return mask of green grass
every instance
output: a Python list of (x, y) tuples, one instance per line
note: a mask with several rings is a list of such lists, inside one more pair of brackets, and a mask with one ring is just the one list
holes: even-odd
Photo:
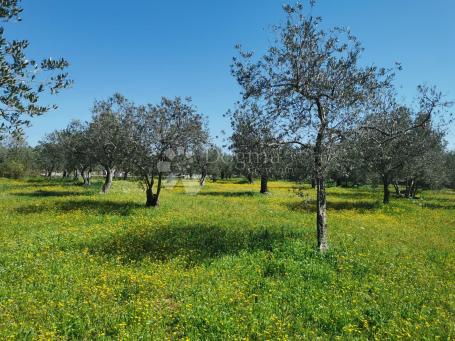
[[(404, 339), (455, 339), (455, 191), (424, 192), (419, 200), (393, 199), (389, 206), (381, 205), (381, 191), (366, 188), (352, 189), (330, 188), (328, 194), (330, 250), (324, 257), (315, 252), (315, 225), (314, 202), (304, 206), (289, 182), (270, 183), (271, 196), (257, 194), (258, 186), (233, 182), (208, 183), (198, 195), (186, 195), (181, 185), (163, 191), (159, 209), (144, 208), (145, 195), (135, 182), (116, 181), (108, 195), (99, 195), (100, 182), (88, 188), (61, 181), (30, 180), (16, 181), (0, 179), (0, 338), (89, 339), (93, 338), (214, 339), (312, 339), (317, 338)], [(315, 192), (307, 188), (312, 199)]]

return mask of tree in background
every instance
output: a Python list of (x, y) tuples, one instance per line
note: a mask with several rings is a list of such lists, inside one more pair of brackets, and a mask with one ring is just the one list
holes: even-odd
[(105, 174), (105, 181), (101, 190), (102, 193), (107, 193), (112, 185), (112, 180), (116, 169), (123, 161), (129, 157), (129, 151), (128, 147), (130, 142), (131, 128), (128, 123), (131, 121), (127, 118), (134, 112), (134, 105), (123, 96), (117, 93), (106, 100), (95, 102), (93, 109), (93, 117), (88, 129), (88, 134), (89, 144), (95, 160), (103, 167)]
[(446, 180), (445, 185), (446, 185), (450, 188), (455, 189), (455, 151), (450, 151), (445, 154), (445, 162), (446, 176)]
[(385, 92), (378, 95), (372, 112), (366, 116), (358, 132), (360, 137), (359, 145), (363, 157), (369, 168), (379, 176), (383, 184), (383, 203), (388, 204), (390, 200), (390, 184), (397, 179), (407, 166), (408, 173), (413, 169), (417, 159), (423, 160), (425, 155), (442, 143), (442, 131), (440, 127), (444, 125), (445, 109), (451, 104), (442, 100), (442, 94), (433, 88), (418, 86), (419, 97), (417, 109), (408, 108), (397, 103), (394, 92)]
[(370, 101), (375, 89), (388, 86), (392, 75), (386, 77), (387, 71), (374, 66), (363, 67), (358, 64), (362, 49), (360, 43), (349, 31), (339, 28), (326, 31), (320, 29), (321, 17), (305, 16), (302, 5), (298, 3), (294, 6), (283, 6), (288, 18), (285, 23), (276, 27), (277, 38), (275, 43), (260, 60), (253, 61), (253, 53), (240, 51), (240, 58), (234, 58), (232, 72), (242, 87), (243, 98), (252, 98), (263, 103), (268, 117), (279, 132), (282, 143), (292, 143), (312, 148), (314, 157), (314, 173), (317, 189), (317, 240), (318, 248), (322, 253), (328, 249), (325, 181), (327, 170), (332, 158), (332, 147), (344, 134), (355, 126), (362, 112), (364, 104)]
[(184, 100), (178, 97), (173, 99), (162, 98), (160, 105), (149, 105), (140, 107), (135, 111), (132, 137), (131, 141), (133, 148), (129, 158), (135, 167), (135, 171), (141, 176), (146, 190), (146, 207), (156, 207), (159, 203), (159, 198), (162, 187), (162, 181), (164, 176), (172, 171), (181, 173), (181, 165), (185, 158), (194, 154), (195, 149), (207, 142), (208, 135), (203, 117), (196, 111), (189, 98)]
[(221, 149), (212, 143), (206, 144), (201, 144), (195, 148), (194, 154), (191, 160), (192, 163), (191, 168), (192, 169), (191, 173), (197, 172), (200, 176), (199, 181), (199, 186), (204, 186), (207, 176), (213, 177), (211, 179), (221, 178), (225, 178), (227, 175), (232, 173), (229, 170), (229, 164), (225, 164), (225, 156)]
[(37, 156), (37, 163), (40, 169), (44, 170), (47, 177), (51, 178), (53, 172), (61, 170), (64, 162), (64, 154), (65, 152), (61, 143), (60, 133), (59, 131), (55, 131), (51, 133), (46, 135), (44, 139), (40, 140), (36, 148)]
[[(29, 126), (31, 117), (44, 114), (54, 106), (39, 105), (39, 98), (45, 92), (56, 94), (62, 89), (70, 86), (72, 82), (68, 78), (68, 74), (62, 71), (70, 65), (63, 59), (54, 60), (50, 58), (39, 61), (27, 59), (25, 53), (29, 44), (27, 40), (16, 40), (8, 41), (5, 34), (3, 25), (0, 29), (0, 86), (1, 90), (0, 101), (0, 140), (5, 133), (11, 132), (21, 135), (23, 126)], [(17, 0), (0, 1), (0, 20), (7, 22), (13, 20), (20, 20), (19, 16), (22, 11)]]
[(81, 123), (80, 121), (73, 121), (61, 132), (61, 138), (63, 146), (65, 158), (66, 169), (70, 169), (80, 173), (83, 180), (83, 185), (86, 186), (90, 185), (90, 173), (95, 164), (95, 160), (90, 143), (89, 129), (88, 124)]
[(233, 131), (231, 139), (231, 148), (235, 156), (240, 167), (244, 168), (244, 173), (248, 176), (259, 175), (261, 180), (260, 193), (264, 194), (268, 192), (268, 180), (274, 165), (279, 163), (279, 146), (275, 142), (275, 138), (273, 135), (269, 120), (263, 120), (263, 113), (256, 103), (243, 102), (235, 112), (230, 113), (231, 123)]
[(20, 178), (24, 176), (34, 174), (36, 171), (36, 155), (33, 149), (26, 142), (22, 136), (18, 135), (19, 136), (12, 136), (0, 142), (0, 177), (15, 178)]

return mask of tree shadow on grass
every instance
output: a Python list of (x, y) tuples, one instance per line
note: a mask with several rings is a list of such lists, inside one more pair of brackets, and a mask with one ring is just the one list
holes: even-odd
[(448, 205), (436, 203), (425, 203), (421, 206), (425, 208), (436, 209), (450, 209), (455, 210), (455, 205)]
[(161, 228), (138, 231), (128, 231), (116, 236), (105, 239), (97, 240), (90, 245), (80, 245), (84, 248), (86, 247), (94, 254), (120, 259), (125, 262), (137, 261), (145, 258), (149, 258), (154, 261), (167, 261), (177, 257), (183, 258), (189, 267), (198, 264), (226, 255), (233, 255), (245, 250), (247, 251), (266, 250), (271, 251), (275, 245), (289, 239), (299, 237), (299, 232), (284, 232), (279, 230), (257, 229), (240, 229), (224, 228), (214, 225), (171, 225)]
[(330, 198), (331, 197), (342, 199), (367, 199), (371, 198), (374, 194), (374, 192), (361, 190), (354, 190), (351, 192), (344, 192), (340, 193), (336, 192), (330, 192), (326, 195)]
[(114, 215), (127, 216), (131, 214), (133, 210), (141, 207), (144, 208), (144, 205), (132, 202), (122, 202), (106, 200), (90, 200), (74, 200), (58, 202), (53, 202), (52, 204), (36, 205), (25, 206), (17, 208), (16, 211), (21, 214), (27, 214), (40, 213), (48, 211), (56, 211), (64, 213), (80, 210), (87, 214), (108, 215)]
[(37, 190), (33, 192), (18, 192), (12, 193), (17, 196), (34, 197), (56, 197), (75, 196), (86, 196), (91, 195), (95, 192), (93, 191), (88, 191), (84, 192), (78, 191), (59, 191), (41, 190)]
[(213, 196), (232, 197), (250, 197), (261, 194), (258, 192), (259, 193), (248, 191), (237, 191), (233, 192), (223, 191), (221, 192), (199, 192), (198, 195), (203, 196)]
[[(335, 202), (327, 201), (327, 208), (329, 211), (333, 210), (337, 211), (350, 210), (356, 210), (360, 212), (372, 211), (377, 209), (381, 206), (379, 202), (361, 201), (349, 201)], [(313, 200), (308, 203), (302, 202), (294, 202), (285, 204), (289, 209), (293, 211), (312, 212), (316, 212), (316, 202)]]

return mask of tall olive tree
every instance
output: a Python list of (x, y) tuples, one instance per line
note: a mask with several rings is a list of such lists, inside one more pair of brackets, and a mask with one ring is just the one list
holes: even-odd
[(0, 139), (5, 132), (22, 133), (22, 127), (30, 124), (30, 118), (37, 115), (42, 115), (52, 108), (52, 106), (40, 104), (39, 99), (42, 94), (46, 92), (53, 94), (57, 93), (62, 89), (67, 87), (72, 83), (68, 78), (68, 74), (63, 70), (69, 66), (67, 61), (63, 59), (54, 60), (50, 58), (39, 61), (28, 59), (25, 53), (29, 44), (27, 40), (8, 40), (4, 33), (8, 21), (15, 20), (20, 20), (19, 16), (22, 11), (18, 0), (0, 1), (0, 20), (4, 21), (0, 29), (0, 86), (1, 90), (0, 101)]
[(158, 205), (162, 186), (162, 178), (173, 171), (180, 172), (181, 162), (186, 161), (185, 158), (193, 155), (196, 148), (207, 141), (208, 136), (203, 117), (196, 110), (189, 98), (184, 100), (179, 97), (173, 99), (162, 98), (161, 103), (157, 105), (148, 105), (137, 108), (134, 115), (132, 135), (130, 141), (133, 147), (129, 158), (135, 166), (135, 170), (141, 177), (146, 189), (146, 207), (154, 207)]
[(327, 31), (320, 28), (321, 18), (305, 14), (303, 6), (298, 3), (294, 6), (286, 5), (284, 9), (286, 13), (286, 22), (275, 27), (276, 41), (260, 59), (255, 59), (253, 53), (240, 50), (240, 57), (233, 59), (232, 72), (242, 87), (244, 98), (255, 98), (263, 103), (266, 108), (265, 112), (280, 134), (282, 142), (296, 144), (312, 148), (314, 157), (314, 169), (317, 188), (317, 248), (324, 253), (328, 248), (325, 179), (327, 167), (332, 157), (332, 146), (349, 130), (355, 125), (360, 115), (363, 104), (369, 101), (377, 88), (387, 86), (389, 81), (386, 70), (371, 66), (361, 66), (359, 60), (362, 50), (360, 43), (347, 29), (335, 28)]
[(93, 116), (88, 131), (89, 144), (95, 159), (103, 168), (105, 172), (105, 181), (101, 190), (102, 193), (107, 193), (111, 187), (114, 174), (116, 169), (128, 155), (129, 151), (128, 147), (130, 131), (131, 116), (134, 110), (134, 105), (123, 96), (117, 93), (106, 100), (95, 102), (93, 109), (92, 108)]

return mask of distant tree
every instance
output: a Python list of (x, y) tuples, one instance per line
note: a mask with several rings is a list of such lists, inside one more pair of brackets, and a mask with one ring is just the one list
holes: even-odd
[(90, 144), (90, 140), (88, 124), (81, 123), (80, 121), (73, 121), (61, 132), (61, 138), (64, 150), (66, 169), (73, 169), (79, 172), (82, 177), (84, 186), (90, 185), (90, 173), (95, 164), (95, 160), (91, 145)]
[(444, 165), (446, 170), (446, 182), (445, 184), (450, 188), (455, 189), (455, 151), (450, 151), (445, 154), (445, 161)]
[(55, 131), (43, 137), (45, 139), (40, 140), (36, 148), (37, 158), (37, 163), (39, 168), (45, 171), (47, 177), (51, 178), (53, 172), (61, 170), (64, 162), (64, 150), (62, 145), (59, 131)]
[(221, 176), (224, 165), (222, 163), (222, 158), (223, 154), (220, 148), (215, 146), (211, 143), (207, 144), (201, 144), (195, 147), (194, 155), (192, 159), (193, 165), (194, 170), (199, 174), (200, 174), (199, 183), (200, 186), (204, 186), (207, 176), (217, 177)]
[(132, 116), (134, 109), (134, 105), (120, 94), (116, 93), (111, 97), (106, 100), (96, 102), (92, 110), (93, 116), (88, 129), (89, 144), (94, 158), (103, 168), (105, 172), (105, 181), (101, 190), (102, 193), (107, 193), (111, 187), (116, 168), (124, 162), (129, 156), (129, 143), (131, 143), (131, 128), (129, 124), (131, 121), (128, 117)]
[(370, 66), (364, 67), (360, 66), (359, 59), (362, 49), (358, 40), (346, 29), (337, 28), (327, 31), (320, 29), (321, 18), (304, 15), (302, 4), (283, 6), (288, 18), (285, 23), (276, 27), (277, 37), (276, 42), (259, 61), (253, 61), (253, 53), (240, 51), (240, 58), (234, 58), (232, 72), (242, 87), (244, 98), (253, 98), (264, 103), (267, 115), (279, 132), (279, 137), (283, 143), (292, 143), (312, 148), (314, 157), (314, 173), (317, 189), (317, 234), (318, 248), (322, 253), (328, 249), (325, 179), (328, 167), (332, 158), (332, 146), (348, 131), (355, 125), (363, 111), (362, 106), (370, 100), (376, 89), (387, 86), (392, 75), (386, 76), (386, 70)]
[(19, 136), (12, 136), (4, 140), (0, 144), (0, 177), (18, 178), (35, 173), (35, 154), (33, 150), (26, 142), (22, 136), (18, 135)]
[(135, 166), (135, 170), (141, 177), (146, 190), (146, 207), (153, 207), (158, 205), (162, 186), (163, 177), (173, 171), (180, 173), (183, 160), (187, 157), (193, 155), (196, 148), (206, 142), (207, 136), (204, 119), (193, 106), (189, 98), (184, 100), (178, 97), (174, 99), (162, 98), (160, 105), (149, 105), (140, 107), (135, 111), (132, 137), (133, 151), (128, 157)]
[(219, 164), (220, 174), (220, 178), (223, 179), (231, 179), (234, 174), (234, 166), (235, 168), (234, 160), (233, 156), (230, 154), (225, 152), (221, 152), (218, 159), (217, 163)]
[(396, 102), (394, 93), (386, 92), (377, 97), (376, 105), (371, 114), (366, 116), (359, 129), (361, 152), (370, 169), (378, 174), (382, 181), (384, 190), (383, 203), (388, 204), (390, 200), (390, 191), (389, 186), (395, 181), (407, 166), (409, 172), (413, 167), (409, 166), (427, 153), (437, 141), (441, 142), (441, 133), (435, 125), (441, 126), (441, 121), (446, 114), (445, 109), (451, 104), (442, 100), (442, 94), (433, 88), (418, 86), (419, 95), (418, 108), (414, 109), (403, 106)]
[(279, 145), (276, 144), (276, 140), (269, 120), (264, 120), (262, 111), (256, 103), (243, 102), (234, 112), (230, 113), (231, 123), (233, 131), (231, 138), (231, 149), (235, 155), (239, 163), (241, 163), (247, 176), (257, 174), (261, 177), (260, 193), (264, 194), (268, 192), (268, 180), (272, 172), (274, 166), (278, 166), (279, 154)]
[[(16, 40), (8, 41), (5, 34), (3, 25), (0, 29), (0, 86), (1, 90), (0, 101), (0, 140), (8, 131), (17, 134), (22, 133), (22, 127), (30, 124), (30, 117), (44, 114), (54, 106), (41, 105), (38, 101), (41, 95), (46, 92), (55, 94), (72, 83), (68, 78), (68, 74), (62, 71), (69, 65), (67, 61), (63, 59), (54, 60), (50, 58), (40, 61), (30, 60), (24, 55), (29, 44), (27, 40)], [(18, 0), (6, 0), (0, 2), (0, 20), (7, 22), (14, 19), (20, 20), (19, 16), (22, 11)]]
[(444, 157), (445, 145), (444, 136), (444, 132), (435, 130), (430, 123), (415, 129), (409, 133), (414, 142), (412, 147), (415, 152), (407, 161), (398, 177), (404, 180), (405, 186), (404, 193), (401, 193), (399, 182), (397, 180), (395, 188), (399, 190), (398, 196), (403, 196), (407, 198), (415, 198), (419, 188), (432, 188), (434, 189), (441, 188), (445, 182), (447, 177), (447, 172)]

